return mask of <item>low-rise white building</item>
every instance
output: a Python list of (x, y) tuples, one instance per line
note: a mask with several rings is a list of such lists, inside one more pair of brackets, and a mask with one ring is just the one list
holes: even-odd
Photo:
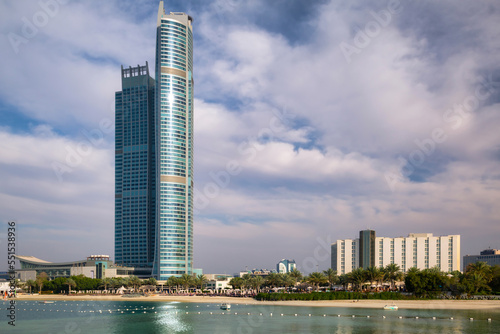
[(214, 279), (208, 280), (207, 284), (206, 284), (205, 288), (211, 290), (216, 291), (228, 289), (232, 289), (232, 286), (228, 284), (232, 278), (233, 277), (227, 277), (224, 279)]
[(134, 268), (116, 266), (110, 260), (109, 255), (91, 255), (85, 260), (55, 263), (42, 260), (33, 256), (26, 256), (16, 255), (16, 259), (19, 260), (21, 269), (15, 269), (17, 279), (24, 282), (28, 280), (35, 280), (38, 274), (44, 272), (48, 275), (49, 279), (53, 279), (57, 277), (66, 277), (82, 275), (90, 278), (121, 277), (127, 277), (133, 273)]
[[(373, 247), (375, 254), (375, 266), (380, 267), (384, 267), (392, 263), (397, 264), (404, 273), (413, 267), (420, 269), (425, 269), (437, 267), (443, 272), (460, 271), (460, 235), (435, 236), (431, 233), (411, 233), (406, 237), (398, 237), (394, 238), (386, 237), (375, 237)], [(331, 261), (332, 269), (336, 270), (339, 275), (348, 273), (359, 267), (360, 258), (359, 243), (359, 239), (346, 239), (338, 241), (331, 246)]]

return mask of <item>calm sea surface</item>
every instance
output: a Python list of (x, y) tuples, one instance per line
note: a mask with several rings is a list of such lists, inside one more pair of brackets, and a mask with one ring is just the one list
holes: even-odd
[(330, 333), (342, 334), (361, 333), (381, 334), (386, 333), (453, 333), (496, 334), (500, 333), (500, 310), (484, 311), (428, 310), (408, 310), (388, 311), (376, 309), (311, 307), (279, 306), (271, 306), (232, 304), (232, 311), (221, 311), (218, 304), (205, 304), (165, 302), (95, 301), (56, 301), (52, 304), (41, 304), (35, 301), (16, 301), (16, 327), (9, 326), (6, 308), (10, 305), (3, 300), (0, 333), (62, 333), (114, 333), (118, 334), (139, 333)]

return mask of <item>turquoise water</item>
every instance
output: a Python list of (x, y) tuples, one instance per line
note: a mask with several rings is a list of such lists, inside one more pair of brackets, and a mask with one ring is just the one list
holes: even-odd
[(7, 325), (7, 302), (2, 302), (3, 316), (0, 325), (0, 333), (114, 333), (118, 334), (139, 333), (299, 333), (331, 333), (340, 334), (363, 333), (377, 334), (388, 333), (451, 333), (500, 334), (500, 310), (476, 311), (436, 310), (409, 310), (387, 311), (376, 309), (311, 307), (232, 304), (232, 311), (221, 311), (218, 304), (177, 303), (171, 302), (89, 301), (57, 301), (52, 304), (43, 304), (33, 301), (16, 301), (16, 327)]

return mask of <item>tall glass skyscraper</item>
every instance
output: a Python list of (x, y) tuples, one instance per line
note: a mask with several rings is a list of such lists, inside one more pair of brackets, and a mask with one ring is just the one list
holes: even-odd
[(115, 260), (117, 264), (142, 268), (141, 273), (147, 276), (147, 270), (153, 266), (155, 245), (155, 223), (156, 211), (155, 200), (156, 196), (155, 185), (156, 174), (155, 157), (156, 144), (154, 120), (155, 89), (155, 81), (149, 74), (148, 63), (144, 66), (122, 68), (122, 91), (115, 92)]
[(148, 268), (153, 276), (160, 280), (165, 280), (169, 277), (193, 273), (193, 67), (193, 47), (192, 18), (184, 13), (165, 13), (162, 0), (158, 10), (155, 79), (150, 78), (147, 65), (122, 70), (122, 91), (116, 93), (116, 121), (115, 249), (115, 262), (122, 265)]
[(192, 18), (184, 13), (174, 13), (166, 14), (161, 0), (159, 7), (157, 23), (156, 66), (156, 115), (157, 143), (156, 147), (157, 169), (157, 190), (156, 249), (153, 272), (161, 281), (173, 275), (179, 276), (185, 273), (192, 274), (193, 266), (193, 84), (193, 45)]

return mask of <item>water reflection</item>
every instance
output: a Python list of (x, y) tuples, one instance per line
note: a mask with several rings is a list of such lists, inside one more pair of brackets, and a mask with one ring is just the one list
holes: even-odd
[(156, 321), (166, 332), (171, 333), (186, 331), (191, 328), (181, 319), (181, 315), (176, 312), (177, 308), (173, 305), (166, 305), (160, 308), (160, 313), (156, 314)]

